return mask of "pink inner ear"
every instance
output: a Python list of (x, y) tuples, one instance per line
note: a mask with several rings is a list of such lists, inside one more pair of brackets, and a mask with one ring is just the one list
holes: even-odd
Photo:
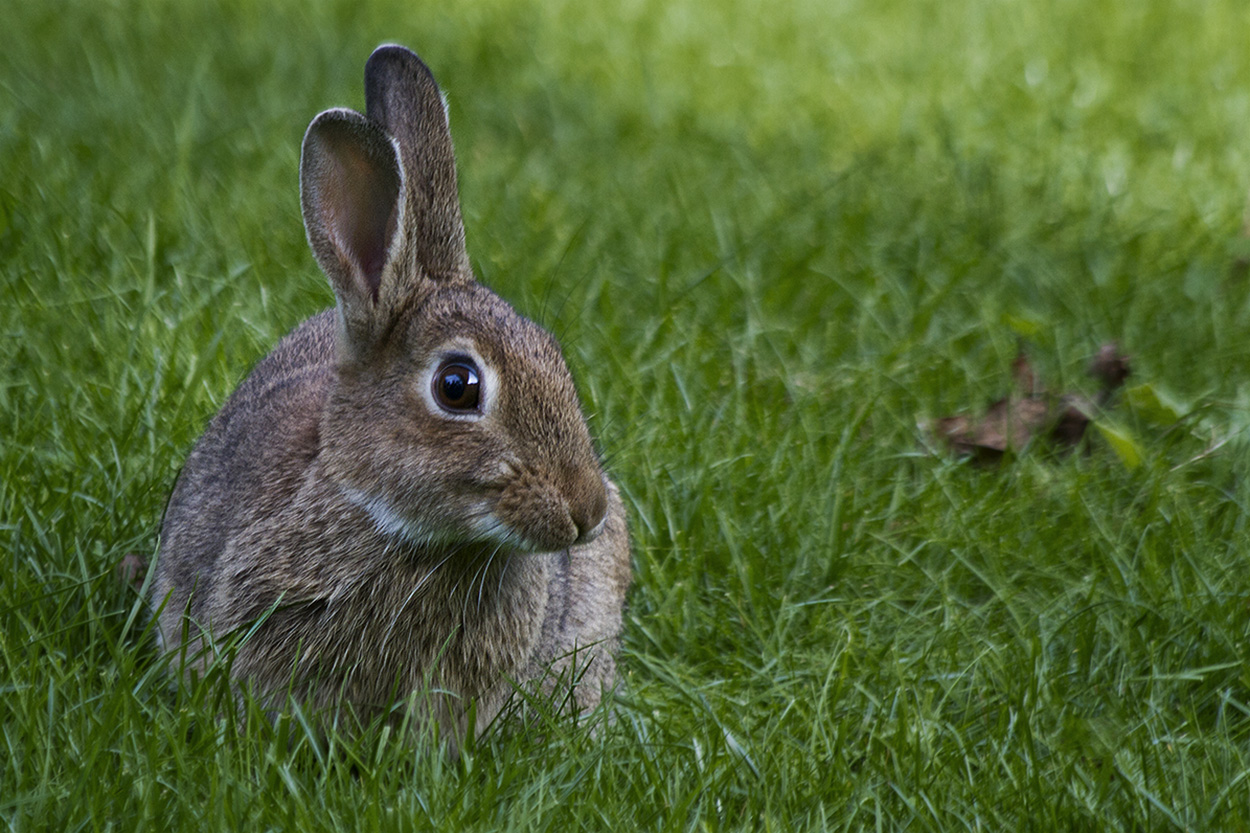
[(371, 156), (367, 145), (335, 136), (329, 143), (331, 163), (321, 192), (323, 221), (333, 243), (348, 268), (362, 283), (372, 300), (377, 300), (382, 272), (388, 260), (390, 243), (396, 228), (396, 214), (398, 210), (399, 181), (393, 166)]

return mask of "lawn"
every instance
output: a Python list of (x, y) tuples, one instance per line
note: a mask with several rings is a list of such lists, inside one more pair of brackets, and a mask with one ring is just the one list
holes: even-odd
[[(51, 0), (5, 3), (0, 36), (0, 813), (9, 830), (1250, 830), (1250, 237), (1250, 14), (1240, 2), (696, 0), (402, 2)], [(452, 762), (385, 728), (322, 737), (293, 712), (273, 723), (246, 702), (238, 713), (220, 675), (172, 688), (139, 597), (115, 573), (126, 553), (154, 554), (163, 504), (189, 447), (236, 384), (283, 333), (333, 299), (305, 244), (297, 192), (298, 145), (310, 117), (330, 106), (363, 107), (362, 62), (385, 40), (417, 49), (448, 93), (470, 255), (482, 280), (559, 336), (631, 521), (634, 560), (614, 724), (595, 735), (558, 721), (537, 732), (491, 730)], [(1130, 355), (1133, 373), (1072, 454), (1035, 440), (988, 467), (953, 458), (923, 427), (1008, 394), (1018, 348), (1051, 391), (1095, 392), (1086, 364), (1110, 340)]]

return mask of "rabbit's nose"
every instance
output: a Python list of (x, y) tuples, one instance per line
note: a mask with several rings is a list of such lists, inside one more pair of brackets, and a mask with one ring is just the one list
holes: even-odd
[(568, 509), (570, 517), (577, 529), (576, 545), (589, 542), (599, 535), (605, 522), (607, 507), (607, 494), (602, 475), (594, 471), (589, 477), (583, 474), (574, 479), (576, 486), (571, 491)]

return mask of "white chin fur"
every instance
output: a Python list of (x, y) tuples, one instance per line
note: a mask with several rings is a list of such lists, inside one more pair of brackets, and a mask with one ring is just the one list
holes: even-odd
[(381, 534), (397, 536), (417, 544), (429, 544), (434, 538), (429, 531), (402, 516), (393, 509), (385, 499), (354, 488), (345, 488), (341, 490), (350, 502), (364, 509), (374, 522), (377, 529)]
[(493, 512), (486, 511), (474, 518), (470, 525), (476, 535), (482, 538), (499, 544), (503, 546), (528, 551), (534, 550), (533, 545), (506, 525), (495, 516)]
[[(364, 509), (373, 521), (378, 531), (384, 535), (400, 537), (417, 545), (426, 545), (447, 540), (447, 536), (438, 535), (400, 514), (385, 499), (354, 488), (344, 488), (343, 493), (350, 502)], [(468, 524), (475, 538), (511, 548), (532, 551), (535, 547), (500, 520), (489, 510), (482, 508)]]

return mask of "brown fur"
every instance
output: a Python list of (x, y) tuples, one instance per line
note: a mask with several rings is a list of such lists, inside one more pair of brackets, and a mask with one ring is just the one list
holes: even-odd
[[(305, 322), (277, 345), (229, 399), (190, 455), (167, 508), (152, 596), (166, 650), (187, 649), (194, 668), (207, 666), (224, 635), (247, 631), (230, 673), (276, 703), (290, 689), (311, 705), (332, 712), (347, 703), (364, 719), (410, 694), (437, 691), (422, 713), (453, 734), (464, 731), (468, 705), (476, 701), (478, 729), (490, 721), (513, 693), (513, 681), (551, 689), (580, 677), (571, 702), (589, 710), (612, 683), (623, 599), (630, 580), (628, 536), (619, 492), (602, 473), (566, 366), (553, 338), (473, 280), (464, 246), (450, 137), (440, 93), (424, 63), (400, 46), (377, 49), (366, 67), (367, 117), (344, 109), (327, 111), (312, 121), (301, 158), (301, 194), (310, 245), (336, 292), (337, 306)], [(481, 364), (484, 394), (481, 414), (448, 414), (430, 395), (432, 368), (449, 355), (468, 356)]]

